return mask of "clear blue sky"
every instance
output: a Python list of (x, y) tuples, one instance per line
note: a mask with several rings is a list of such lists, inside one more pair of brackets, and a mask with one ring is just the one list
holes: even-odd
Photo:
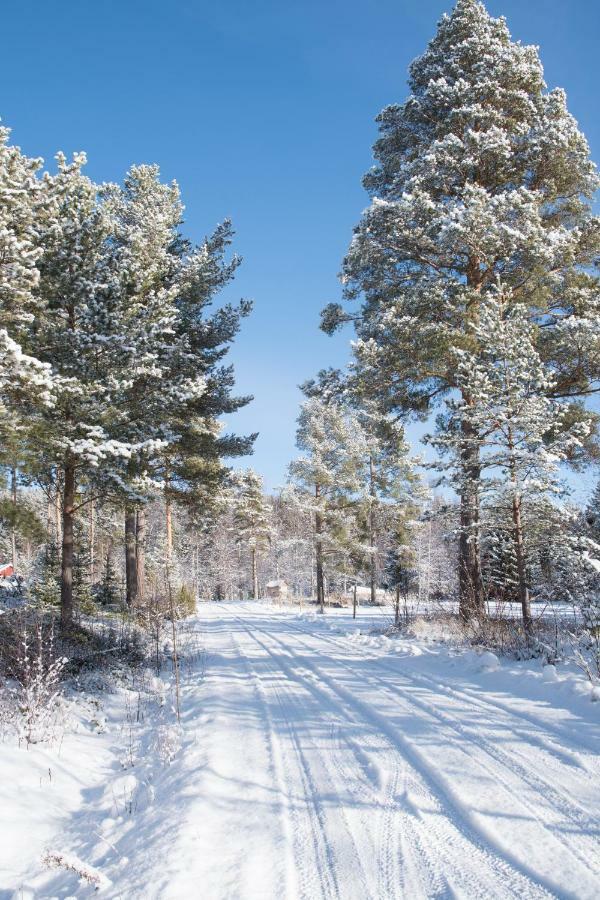
[[(237, 234), (235, 247), (245, 260), (225, 299), (252, 298), (256, 305), (232, 352), (241, 393), (254, 393), (256, 400), (231, 420), (237, 432), (260, 431), (251, 464), (265, 476), (268, 488), (281, 484), (294, 450), (295, 419), (300, 398), (296, 385), (322, 367), (345, 363), (349, 334), (330, 339), (318, 331), (319, 309), (341, 295), (337, 274), (354, 225), (367, 202), (360, 179), (371, 164), (371, 146), (376, 135), (374, 117), (384, 105), (405, 98), (407, 64), (424, 49), (442, 12), (451, 8), (451, 0), (302, 0), (227, 0), (88, 0), (5, 4), (2, 15), (1, 92), (0, 115), (26, 153), (51, 159), (56, 151), (87, 150), (90, 176), (98, 180), (119, 180), (132, 162), (158, 162), (166, 179), (178, 179), (186, 206), (186, 234), (198, 240), (226, 216), (232, 218)], [(548, 84), (566, 87), (571, 110), (587, 135), (596, 159), (600, 158), (600, 121), (598, 117), (600, 2), (593, 0), (489, 0), (490, 12), (506, 15), (514, 38), (540, 45)]]

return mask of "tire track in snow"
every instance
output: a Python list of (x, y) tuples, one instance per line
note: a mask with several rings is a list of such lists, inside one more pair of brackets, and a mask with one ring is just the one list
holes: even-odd
[[(306, 681), (295, 677), (288, 665), (269, 649), (266, 644), (257, 637), (255, 631), (251, 631), (244, 620), (239, 619), (248, 634), (269, 657), (272, 661), (272, 668), (276, 671), (285, 673), (290, 683), (295, 683), (314, 698), (315, 692)], [(361, 866), (361, 874), (364, 884), (364, 888), (360, 896), (365, 897), (370, 896), (377, 900), (384, 897), (388, 900), (397, 897), (406, 897), (406, 894), (396, 892), (397, 882), (391, 878), (385, 883), (384, 893), (379, 889), (375, 895), (370, 892), (367, 884), (364, 871)], [(353, 835), (351, 827), (347, 821), (342, 804), (340, 802), (339, 810), (346, 820), (347, 831), (354, 848), (354, 858), (360, 861), (360, 852)], [(365, 792), (363, 789), (362, 793), (372, 802), (373, 798), (372, 792)], [(355, 781), (356, 770), (352, 770), (350, 784)], [(264, 639), (269, 634), (261, 629), (257, 629)], [(380, 793), (375, 796), (379, 805), (380, 802)], [(332, 762), (330, 758), (325, 756), (323, 761)], [(329, 779), (335, 791), (335, 785), (329, 775)], [(386, 866), (386, 871), (391, 871), (390, 867)]]
[[(295, 858), (294, 867), (301, 877), (300, 894), (308, 900), (313, 900), (319, 895), (328, 900), (333, 900), (340, 897), (340, 890), (337, 875), (333, 861), (333, 854), (318, 801), (318, 794), (292, 721), (285, 711), (285, 704), (281, 702), (279, 689), (274, 685), (274, 691), (277, 697), (282, 715), (286, 722), (288, 736), (294, 749), (298, 764), (298, 770), (307, 807), (310, 811), (308, 825), (310, 834), (302, 839), (298, 837), (305, 832), (306, 822), (302, 821), (294, 806), (290, 805), (291, 815), (295, 821), (294, 838), (305, 846), (310, 844), (314, 856), (315, 870), (311, 878), (309, 869)], [(249, 658), (239, 646), (240, 654), (245, 660), (255, 682), (261, 679)], [(236, 617), (249, 637), (253, 637), (243, 620)], [(275, 731), (274, 721), (270, 715), (272, 726)], [(276, 669), (271, 666), (271, 671), (276, 673)]]
[(291, 814), (289, 797), (285, 782), (281, 747), (266, 698), (264, 688), (260, 679), (252, 668), (248, 659), (241, 649), (235, 635), (231, 633), (230, 638), (253, 684), (265, 722), (271, 767), (277, 791), (280, 798), (280, 813), (285, 841), (284, 851), (286, 857), (284, 873), (286, 897), (294, 897), (298, 895), (295, 861), (293, 855), (293, 834), (290, 822)]
[[(460, 735), (471, 736), (467, 734), (467, 729), (461, 727), (459, 723), (454, 723), (447, 714), (441, 714), (435, 709), (412, 695), (403, 694), (402, 699), (404, 702), (416, 706), (426, 713), (442, 722)], [(576, 849), (569, 843), (560, 836), (560, 830), (557, 834), (553, 829), (550, 833), (557, 843), (561, 844), (570, 855), (576, 859), (579, 864), (584, 866), (586, 869), (590, 867), (590, 859), (594, 858), (596, 845), (591, 837), (585, 842), (589, 845), (587, 853), (582, 853)], [(376, 675), (366, 675), (361, 672), (360, 677), (362, 681), (380, 685), (387, 693), (393, 694), (393, 691), (388, 682)], [(529, 804), (523, 803), (521, 798), (521, 803), (527, 810), (532, 818), (536, 819), (544, 830), (548, 831), (547, 824), (539, 818), (535, 809)], [(551, 811), (559, 815), (562, 813), (562, 807), (569, 802), (562, 794), (556, 794), (556, 800), (559, 807), (550, 807)], [(316, 632), (315, 636), (322, 638), (326, 642), (333, 644), (339, 649), (342, 649), (344, 645), (339, 641)], [(478, 764), (487, 771), (494, 780), (500, 780), (496, 771), (487, 766), (478, 759)], [(334, 662), (347, 670), (356, 676), (356, 673), (352, 666), (336, 658)], [(343, 689), (338, 689), (336, 685), (316, 666), (314, 666), (315, 671), (319, 671), (321, 677), (328, 678), (331, 685), (339, 693)], [(292, 630), (305, 636), (314, 636), (304, 630), (292, 625)], [(504, 789), (512, 796), (515, 792), (515, 785), (511, 786), (504, 782)], [(526, 873), (536, 881), (539, 877), (534, 871), (526, 867)], [(406, 675), (395, 670), (394, 674), (399, 675), (415, 682), (411, 675)], [(505, 847), (500, 844), (497, 849), (506, 856), (509, 855)], [(309, 650), (314, 656), (314, 648), (303, 642), (301, 642), (305, 648)], [(488, 743), (486, 750), (493, 751), (489, 754), (493, 756), (494, 747)], [(529, 785), (536, 790), (539, 790), (539, 784), (542, 780), (538, 779), (538, 784)], [(479, 746), (481, 746), (481, 736), (477, 731), (476, 736)], [(549, 882), (548, 886), (550, 890), (556, 890), (555, 885)], [(436, 682), (423, 676), (423, 680), (430, 681), (437, 686)], [(576, 825), (581, 826), (581, 821), (577, 816)], [(523, 866), (516, 860), (519, 868), (523, 871)], [(393, 699), (397, 704), (398, 697), (394, 696)], [(504, 754), (504, 760), (508, 759), (508, 754)], [(459, 745), (456, 749), (463, 750)], [(377, 659), (368, 661), (378, 662)], [(589, 896), (596, 896), (593, 893)], [(580, 812), (579, 807), (576, 812)], [(589, 825), (586, 821), (585, 826)], [(417, 679), (422, 676), (416, 676)]]
[[(479, 733), (463, 725), (459, 728), (464, 735), (476, 734), (477, 741), (495, 758), (514, 771), (533, 789), (555, 797), (555, 810), (561, 810), (578, 827), (583, 827), (600, 836), (600, 820), (590, 817), (585, 808), (565, 794), (557, 791), (555, 785), (538, 772), (533, 772), (517, 762), (511, 754), (497, 747)], [(482, 698), (477, 694), (450, 687), (429, 676), (418, 673), (409, 673), (378, 657), (373, 658), (363, 653), (364, 658), (375, 663), (377, 668), (384, 669), (397, 677), (410, 681), (415, 685), (421, 684), (433, 689), (436, 694), (442, 693), (449, 698), (464, 703), (468, 710), (475, 705), (489, 716), (491, 712), (490, 707), (496, 708), (497, 704)], [(514, 723), (504, 721), (499, 724), (510, 729), (517, 740), (517, 745), (525, 739), (531, 745), (540, 743), (537, 735), (532, 738), (531, 731), (522, 733)], [(448, 714), (443, 714), (438, 709), (411, 695), (408, 699), (412, 702), (422, 704), (424, 710), (437, 717), (445, 717), (446, 724), (456, 729), (457, 725)], [(326, 642), (340, 649), (349, 649), (347, 644), (319, 631), (319, 636)], [(597, 779), (586, 769), (579, 765), (578, 776), (595, 785)], [(526, 718), (523, 714), (511, 711), (510, 707), (500, 706), (506, 716), (517, 718)], [(377, 679), (384, 687), (391, 689), (389, 683), (379, 676), (372, 675), (368, 677)], [(310, 633), (290, 622), (292, 628), (305, 636)], [(538, 727), (545, 728), (545, 724), (540, 722)]]
[[(458, 895), (468, 890), (468, 896), (504, 897), (548, 897), (548, 886), (542, 887), (538, 875), (517, 859), (511, 860), (503, 848), (494, 845), (460, 805), (454, 802), (448, 788), (416, 749), (380, 716), (339, 686), (316, 665), (312, 666), (303, 659), (306, 668), (338, 698), (338, 706), (347, 720), (349, 714), (356, 721), (369, 724), (386, 737), (392, 753), (396, 753), (407, 770), (411, 792), (418, 795), (424, 807), (435, 805), (434, 814), (427, 817), (427, 826), (423, 825), (423, 846), (427, 847), (426, 856), (443, 860), (450, 874), (442, 873), (437, 884), (446, 883), (453, 893), (456, 879)], [(272, 654), (290, 678), (308, 686), (319, 700), (326, 699), (331, 706), (331, 693), (296, 672), (279, 657)], [(279, 644), (289, 655), (291, 651), (286, 643), (261, 627), (255, 630)], [(471, 864), (474, 860), (478, 863), (477, 871), (465, 871), (464, 864)], [(435, 847), (431, 847), (431, 832), (435, 834)], [(448, 816), (447, 806), (454, 810), (454, 817)], [(439, 889), (431, 896), (447, 893)], [(446, 827), (440, 825), (440, 819), (445, 819)], [(413, 843), (417, 843), (416, 836), (412, 835)], [(554, 886), (550, 885), (550, 896)]]
[[(430, 676), (415, 673), (414, 678), (421, 678), (446, 694), (461, 696), (490, 713), (490, 708), (494, 708), (515, 719), (519, 719), (528, 725), (532, 725), (550, 735), (555, 735), (558, 741), (575, 742), (596, 761), (597, 757), (597, 745), (592, 746), (583, 740), (581, 734), (575, 734), (568, 728), (555, 724), (551, 724), (530, 713), (523, 712), (488, 695), (483, 701), (481, 695), (467, 687), (461, 689), (448, 687)], [(349, 650), (349, 645), (345, 637), (337, 638), (333, 637), (331, 633), (324, 633), (320, 628), (317, 633), (308, 631), (296, 622), (286, 621), (287, 626), (306, 636), (317, 634), (325, 641), (341, 649)], [(389, 665), (379, 656), (370, 656), (360, 645), (352, 644), (352, 649), (359, 653), (365, 658), (376, 662), (382, 667), (397, 674), (398, 670)], [(588, 773), (581, 761), (576, 759), (577, 763), (589, 774), (593, 777), (597, 777), (597, 771)]]

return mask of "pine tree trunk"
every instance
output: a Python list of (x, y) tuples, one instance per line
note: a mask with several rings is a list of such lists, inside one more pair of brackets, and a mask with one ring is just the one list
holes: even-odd
[(524, 629), (528, 639), (533, 633), (533, 622), (531, 612), (530, 595), (527, 580), (525, 547), (524, 546), (524, 532), (522, 518), (522, 499), (519, 489), (514, 451), (513, 433), (512, 428), (508, 429), (508, 437), (510, 456), (510, 471), (513, 488), (512, 510), (513, 530), (513, 543), (517, 566), (519, 597), (522, 609), (522, 614)]
[(89, 500), (89, 539), (90, 561), (90, 581), (93, 586), (95, 579), (95, 558), (94, 549), (95, 531), (94, 500)]
[[(325, 592), (324, 587), (323, 552), (322, 542), (323, 526), (322, 515), (318, 510), (315, 514), (315, 527), (316, 543), (315, 547), (316, 557), (316, 574), (317, 600), (321, 613), (324, 613)], [(320, 496), (320, 485), (316, 485), (315, 490), (315, 497), (317, 501)]]
[(529, 588), (527, 583), (526, 564), (523, 535), (523, 529), (521, 513), (521, 500), (519, 496), (514, 496), (512, 506), (514, 531), (513, 536), (516, 559), (519, 587), (519, 597), (521, 602), (523, 622), (525, 631), (529, 638), (533, 632), (533, 622), (531, 613), (531, 609)]
[(73, 463), (67, 462), (64, 472), (62, 516), (62, 544), (61, 567), (61, 624), (63, 629), (67, 629), (72, 625), (74, 604), (73, 599), (73, 573), (74, 551), (74, 512), (76, 487), (75, 468)]
[(138, 592), (137, 577), (136, 544), (136, 513), (134, 507), (128, 506), (125, 512), (125, 562), (126, 584), (126, 603), (131, 609), (137, 601)]
[(145, 596), (145, 554), (146, 532), (146, 513), (144, 507), (137, 510), (136, 521), (136, 539), (135, 543), (136, 561), (137, 602), (143, 603)]
[(370, 553), (370, 593), (372, 606), (376, 604), (376, 565), (375, 542), (375, 497), (374, 474), (373, 460), (371, 456), (369, 462), (370, 488), (369, 532)]
[(253, 598), (254, 600), (258, 600), (258, 586), (257, 563), (257, 555), (256, 548), (252, 547), (251, 552), (252, 581)]
[(15, 525), (17, 508), (17, 472), (16, 467), (12, 467), (11, 472), (11, 495), (13, 510), (13, 525), (11, 529), (11, 560), (13, 569), (16, 574), (17, 562), (17, 533)]
[(172, 504), (168, 491), (165, 496), (165, 516), (166, 538), (166, 548), (167, 566), (171, 565), (173, 550), (172, 514)]
[(459, 615), (464, 622), (483, 617), (485, 613), (484, 593), (480, 553), (479, 483), (480, 473), (479, 448), (474, 444), (475, 434), (468, 421), (463, 420), (461, 427), (463, 440), (461, 451), (462, 483), (460, 502), (459, 574)]
[(395, 625), (398, 626), (400, 621), (400, 584), (397, 583), (395, 593)]
[[(462, 473), (462, 490), (460, 496), (459, 585), (459, 615), (464, 622), (483, 617), (485, 613), (485, 603), (480, 551), (480, 502), (479, 493), (481, 472), (479, 446), (476, 442), (476, 432), (466, 417), (462, 419), (461, 425), (462, 445), (460, 454)], [(466, 273), (468, 286), (476, 294), (480, 294), (482, 283), (479, 258), (469, 258)], [(466, 331), (470, 334), (479, 317), (478, 303), (472, 303), (466, 312)], [(473, 399), (463, 390), (463, 400), (467, 406), (472, 405)]]
[(56, 478), (54, 500), (54, 514), (56, 537), (56, 542), (57, 546), (60, 544), (62, 539), (61, 534), (61, 521), (62, 517), (61, 504), (61, 499), (60, 501), (62, 486), (60, 480), (60, 475), (58, 467), (55, 472)]

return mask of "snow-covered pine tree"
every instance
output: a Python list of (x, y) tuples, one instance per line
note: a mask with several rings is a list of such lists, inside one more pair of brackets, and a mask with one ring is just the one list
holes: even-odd
[(297, 445), (302, 454), (290, 464), (291, 487), (286, 495), (312, 516), (314, 527), (314, 543), (317, 596), (320, 611), (324, 612), (325, 595), (324, 576), (324, 561), (327, 556), (336, 552), (348, 553), (348, 538), (351, 527), (348, 517), (356, 503), (361, 487), (361, 471), (367, 454), (364, 438), (358, 421), (334, 403), (327, 403), (313, 395), (302, 404), (298, 418)]
[(383, 566), (383, 579), (386, 587), (394, 591), (395, 599), (394, 605), (395, 615), (395, 625), (399, 625), (401, 614), (401, 599), (403, 599), (406, 613), (408, 609), (407, 603), (411, 586), (416, 580), (418, 575), (417, 562), (417, 551), (414, 532), (418, 508), (405, 505), (401, 507), (395, 507), (391, 512), (390, 530), (392, 539), (390, 542)]
[(397, 417), (382, 410), (375, 400), (359, 392), (359, 385), (351, 378), (344, 378), (338, 370), (330, 369), (319, 372), (317, 378), (301, 386), (307, 396), (320, 398), (322, 402), (337, 404), (342, 411), (346, 409), (353, 421), (353, 427), (357, 429), (357, 444), (364, 447), (364, 457), (360, 473), (359, 506), (356, 517), (357, 534), (356, 543), (368, 546), (368, 577), (371, 593), (371, 602), (375, 603), (378, 580), (380, 548), (378, 538), (384, 535), (382, 505), (410, 508), (414, 514), (414, 507), (424, 495), (416, 467), (416, 461), (411, 458), (409, 446), (405, 438), (404, 427)]
[(313, 541), (311, 517), (307, 515), (303, 509), (298, 507), (287, 498), (285, 492), (272, 498), (272, 536), (269, 555), (270, 577), (278, 580), (283, 578), (290, 587), (293, 595), (299, 597), (310, 595), (314, 577), (313, 572)]
[(170, 440), (163, 458), (166, 503), (174, 500), (184, 507), (192, 518), (211, 515), (210, 508), (226, 488), (229, 471), (223, 460), (246, 455), (251, 452), (256, 434), (246, 436), (224, 433), (221, 416), (237, 411), (253, 398), (233, 395), (235, 384), (233, 367), (221, 364), (241, 326), (241, 320), (251, 312), (252, 304), (243, 300), (236, 305), (226, 304), (214, 310), (210, 309), (220, 291), (231, 281), (241, 260), (235, 255), (227, 261), (226, 254), (233, 237), (231, 222), (225, 221), (196, 248), (179, 236), (176, 243), (177, 265), (173, 281), (176, 303), (175, 337), (177, 352), (171, 356), (170, 382), (175, 386), (175, 395), (163, 418), (165, 435)]
[(161, 184), (158, 166), (136, 166), (131, 169), (122, 188), (112, 186), (105, 192), (104, 205), (112, 221), (111, 264), (121, 304), (128, 310), (130, 343), (133, 349), (130, 377), (122, 396), (120, 430), (130, 441), (146, 447), (149, 440), (156, 441), (153, 452), (143, 451), (128, 458), (123, 475), (124, 481), (136, 489), (136, 501), (128, 505), (125, 518), (127, 594), (130, 604), (144, 597), (145, 498), (162, 489), (165, 501), (166, 549), (167, 565), (172, 557), (172, 502), (184, 503), (193, 515), (201, 509), (208, 515), (208, 507), (223, 485), (226, 473), (221, 457), (247, 453), (253, 440), (222, 435), (217, 416), (241, 407), (249, 398), (232, 398), (233, 371), (218, 365), (239, 328), (240, 318), (248, 313), (251, 305), (225, 306), (211, 315), (205, 313), (218, 291), (230, 281), (240, 260), (225, 261), (224, 254), (231, 241), (231, 227), (227, 222), (195, 249), (179, 233), (183, 208), (177, 183)]
[(9, 144), (10, 130), (0, 127), (0, 468), (7, 471), (10, 484), (11, 503), (3, 503), (3, 514), (11, 519), (12, 563), (17, 564), (16, 552), (18, 525), (26, 526), (27, 522), (17, 502), (19, 471), (26, 465), (28, 429), (32, 414), (41, 404), (47, 406), (52, 402), (50, 369), (23, 351), (22, 343), (35, 317), (36, 309), (35, 288), (39, 279), (37, 264), (41, 251), (38, 238), (38, 229), (44, 221), (45, 213), (42, 186), (37, 175), (42, 160), (25, 158), (18, 148)]
[(98, 188), (82, 172), (85, 156), (78, 153), (71, 164), (59, 153), (57, 174), (45, 176), (44, 187), (52, 216), (40, 237), (43, 252), (38, 262), (40, 281), (36, 291), (37, 315), (27, 337), (42, 362), (50, 365), (53, 379), (53, 407), (39, 410), (35, 423), (35, 441), (40, 472), (47, 472), (53, 466), (61, 472), (62, 493), (61, 620), (66, 629), (72, 624), (74, 605), (73, 587), (74, 531), (75, 515), (80, 504), (77, 491), (86, 484), (87, 499), (95, 493), (103, 494), (121, 483), (119, 462), (137, 449), (120, 434), (118, 409), (129, 374), (131, 355), (126, 315), (112, 286), (106, 250), (111, 224), (98, 200)]
[[(445, 474), (451, 473), (450, 483), (462, 494), (467, 490), (462, 483), (465, 474), (462, 464), (465, 442), (464, 424), (468, 425), (471, 449), (478, 454), (483, 493), (487, 503), (506, 515), (496, 515), (494, 525), (497, 536), (503, 530), (510, 535), (517, 573), (517, 586), (526, 634), (531, 635), (533, 629), (528, 571), (527, 526), (528, 513), (534, 513), (539, 499), (558, 494), (561, 487), (560, 462), (576, 456), (593, 425), (593, 418), (582, 411), (573, 422), (573, 407), (551, 397), (555, 384), (536, 349), (536, 328), (524, 305), (512, 302), (510, 294), (490, 291), (480, 303), (477, 323), (473, 326), (474, 350), (456, 350), (456, 381), (461, 399), (452, 402), (450, 417), (441, 417), (441, 429), (431, 442), (444, 453), (450, 450), (450, 460), (444, 464)], [(476, 402), (467, 402), (469, 397), (476, 398)]]
[[(358, 340), (354, 348), (358, 373), (368, 390), (384, 398), (387, 408), (427, 415), (440, 398), (457, 388), (455, 348), (472, 348), (481, 303), (499, 284), (512, 289), (512, 302), (522, 304), (544, 327), (537, 336), (541, 356), (555, 371), (554, 393), (573, 395), (598, 385), (598, 285), (590, 267), (600, 249), (600, 228), (589, 207), (599, 181), (586, 142), (567, 108), (563, 90), (547, 91), (537, 48), (513, 42), (504, 19), (493, 19), (479, 0), (459, 0), (451, 14), (443, 17), (426, 52), (410, 65), (410, 96), (404, 104), (388, 106), (379, 116), (380, 136), (374, 147), (376, 165), (364, 180), (372, 200), (356, 231), (342, 270), (347, 299), (364, 298), (360, 314), (350, 317), (335, 303), (324, 309), (322, 327), (331, 332), (343, 321), (354, 319)], [(466, 619), (482, 613), (484, 596), (479, 547), (479, 457), (467, 416), (458, 424), (463, 434), (459, 558), (461, 614)], [(468, 392), (462, 397), (465, 410), (478, 401)]]
[(175, 296), (172, 284), (177, 262), (173, 251), (183, 210), (177, 185), (160, 183), (158, 166), (141, 165), (130, 168), (122, 186), (111, 185), (103, 190), (103, 209), (111, 224), (108, 262), (112, 276), (111, 285), (127, 318), (131, 365), (128, 381), (122, 385), (119, 430), (130, 442), (139, 444), (150, 438), (155, 439), (154, 452), (133, 454), (124, 461), (122, 479), (127, 488), (124, 494), (126, 601), (130, 607), (144, 600), (145, 583), (146, 503), (151, 493), (159, 490), (159, 483), (149, 478), (151, 466), (167, 446), (162, 427), (166, 410), (173, 401), (170, 373), (174, 351)]
[(233, 521), (236, 542), (249, 552), (251, 564), (252, 599), (259, 599), (258, 569), (257, 564), (258, 554), (267, 550), (271, 539), (270, 506), (263, 492), (263, 480), (252, 468), (234, 474)]
[(8, 333), (13, 340), (19, 343), (26, 327), (35, 315), (35, 302), (34, 291), (39, 279), (37, 263), (41, 252), (37, 238), (37, 222), (42, 218), (43, 198), (40, 181), (37, 174), (42, 164), (42, 160), (25, 158), (18, 147), (9, 144), (10, 130), (0, 126), (0, 308), (2, 333)]
[(589, 498), (585, 510), (585, 519), (591, 536), (600, 543), (600, 480), (596, 485)]

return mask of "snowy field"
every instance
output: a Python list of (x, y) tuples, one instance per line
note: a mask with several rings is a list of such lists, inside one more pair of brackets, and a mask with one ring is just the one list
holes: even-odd
[[(600, 880), (600, 714), (600, 703), (581, 675), (530, 663), (499, 662), (492, 654), (459, 651), (421, 638), (388, 638), (367, 633), (389, 619), (389, 610), (361, 609), (356, 623), (346, 610), (330, 610), (326, 616), (252, 603), (200, 604), (199, 614), (186, 625), (206, 649), (182, 671), (182, 728), (175, 728), (167, 677), (88, 697), (72, 705), (71, 720), (53, 745), (19, 749), (7, 739), (0, 745), (0, 898), (82, 898), (96, 894), (116, 898), (232, 900), (290, 898), (341, 898), (350, 900), (441, 897), (484, 898), (598, 898)], [(51, 869), (41, 861), (45, 854), (61, 866)]]

